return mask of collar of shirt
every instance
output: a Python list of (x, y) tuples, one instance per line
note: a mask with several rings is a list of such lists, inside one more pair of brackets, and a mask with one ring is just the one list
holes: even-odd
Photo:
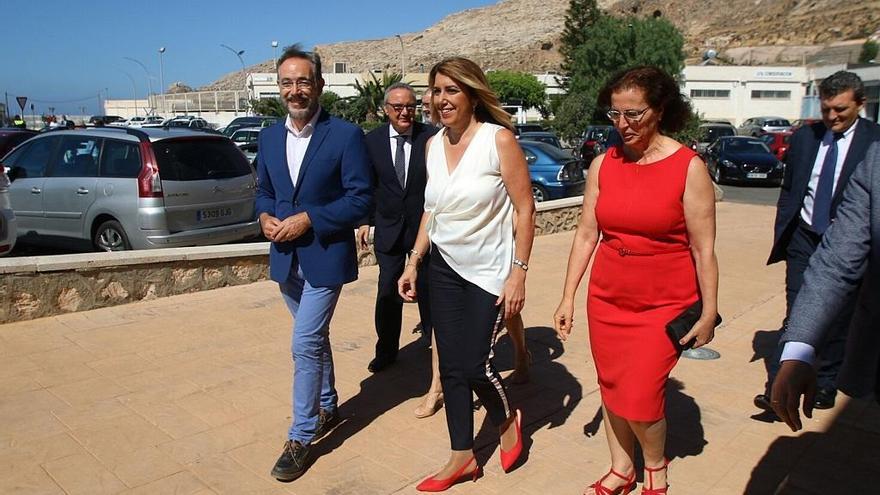
[[(393, 126), (394, 125), (389, 124), (389, 135), (391, 139), (394, 139), (396, 136), (401, 135)], [(410, 141), (412, 138), (412, 134), (413, 130), (412, 126), (402, 135), (405, 135)]]
[[(856, 127), (858, 124), (858, 118), (849, 128), (842, 133), (841, 139), (844, 140), (849, 141), (853, 135)], [(823, 144), (828, 145), (834, 137), (834, 133), (830, 129), (826, 129), (826, 132), (823, 138)]]
[(311, 119), (301, 130), (297, 130), (290, 115), (288, 115), (285, 124), (287, 131), (297, 138), (308, 137), (312, 134), (313, 130), (322, 110), (320, 105)]

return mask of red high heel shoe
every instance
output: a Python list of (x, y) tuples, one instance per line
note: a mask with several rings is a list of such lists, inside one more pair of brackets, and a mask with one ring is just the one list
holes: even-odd
[(431, 476), (422, 481), (416, 488), (418, 491), (427, 492), (439, 492), (447, 490), (452, 486), (460, 482), (465, 481), (469, 478), (474, 482), (481, 476), (482, 472), (481, 467), (477, 464), (475, 469), (471, 472), (464, 472), (472, 463), (476, 463), (475, 457), (471, 457), (458, 471), (448, 478), (439, 480)]
[(515, 417), (514, 426), (516, 430), (517, 438), (515, 445), (508, 451), (503, 450), (499, 446), (501, 464), (504, 471), (508, 472), (521, 455), (523, 448), (523, 443), (521, 429), (522, 415), (520, 410), (516, 410)]
[(645, 465), (645, 470), (648, 475), (648, 483), (651, 488), (647, 488), (644, 484), (641, 493), (643, 495), (666, 495), (668, 490), (668, 480), (666, 487), (660, 488), (654, 488), (653, 473), (661, 471), (667, 470), (669, 463), (668, 459), (664, 459), (664, 462), (662, 466), (655, 468), (650, 468)]
[[(629, 476), (625, 476), (611, 469), (604, 476), (594, 483), (589, 486), (589, 488), (593, 488), (596, 495), (626, 495), (636, 489), (635, 472), (634, 470)], [(602, 485), (602, 482), (612, 474), (625, 481), (625, 484), (612, 490)]]

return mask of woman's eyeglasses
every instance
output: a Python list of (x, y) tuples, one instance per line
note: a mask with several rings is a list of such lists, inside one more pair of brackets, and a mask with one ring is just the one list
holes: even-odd
[(647, 107), (641, 110), (629, 109), (622, 111), (612, 109), (606, 112), (606, 116), (613, 122), (618, 122), (621, 116), (629, 123), (635, 123), (639, 122), (650, 107)]

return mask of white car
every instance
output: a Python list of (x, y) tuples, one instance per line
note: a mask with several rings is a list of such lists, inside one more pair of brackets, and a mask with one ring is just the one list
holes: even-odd
[(246, 144), (252, 143), (257, 141), (260, 131), (263, 129), (259, 127), (247, 127), (235, 131), (230, 138), (237, 146), (241, 147)]
[(12, 251), (16, 242), (17, 234), (17, 224), (15, 215), (11, 207), (9, 196), (9, 189), (10, 181), (4, 170), (0, 170), (0, 256), (5, 255)]
[(161, 116), (152, 115), (150, 116), (139, 116), (133, 117), (126, 121), (120, 123), (120, 125), (127, 127), (139, 128), (145, 125), (154, 124), (161, 124), (164, 120)]

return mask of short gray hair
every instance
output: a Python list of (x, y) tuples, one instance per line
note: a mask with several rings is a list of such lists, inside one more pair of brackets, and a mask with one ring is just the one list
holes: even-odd
[(865, 101), (865, 90), (863, 82), (858, 75), (852, 72), (844, 71), (838, 71), (833, 74), (822, 81), (819, 86), (820, 99), (829, 99), (847, 91), (852, 90), (854, 95), (854, 100), (860, 103)]
[(411, 85), (403, 82), (397, 82), (390, 85), (385, 89), (384, 93), (383, 104), (387, 104), (390, 92), (398, 89), (402, 89), (406, 90), (410, 92), (414, 99), (416, 99), (416, 95), (415, 91)]

